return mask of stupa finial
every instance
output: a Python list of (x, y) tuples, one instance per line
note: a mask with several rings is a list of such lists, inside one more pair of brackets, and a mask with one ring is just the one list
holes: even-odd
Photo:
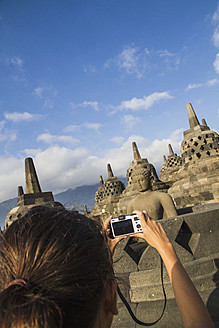
[(207, 127), (207, 124), (205, 119), (203, 117), (202, 121), (202, 125)]
[(141, 156), (139, 152), (138, 148), (136, 144), (136, 142), (132, 142), (133, 153), (134, 155), (134, 160), (142, 159), (141, 158)]
[(190, 128), (194, 128), (195, 126), (200, 125), (200, 124), (197, 117), (195, 112), (193, 108), (191, 103), (187, 103), (186, 105), (188, 117), (189, 119)]
[(169, 151), (169, 155), (174, 155), (173, 149), (171, 145), (171, 144), (168, 145)]
[(100, 184), (100, 186), (102, 186), (104, 182), (103, 183), (103, 178), (101, 174), (99, 178)]
[(108, 176), (108, 178), (112, 178), (114, 176), (113, 173), (112, 169), (110, 164), (108, 162), (107, 166)]
[(26, 194), (33, 193), (41, 193), (41, 188), (38, 179), (37, 175), (32, 158), (26, 158), (25, 161), (25, 188)]
[(84, 205), (84, 215), (87, 215), (88, 213), (87, 207), (88, 206)]
[(22, 186), (18, 186), (18, 197), (19, 197), (24, 194), (23, 187)]

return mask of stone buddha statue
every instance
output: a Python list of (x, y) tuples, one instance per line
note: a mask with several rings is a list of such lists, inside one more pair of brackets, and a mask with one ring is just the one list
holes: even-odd
[(139, 193), (135, 198), (130, 201), (127, 208), (127, 213), (130, 214), (134, 210), (139, 210), (141, 211), (146, 210), (151, 217), (156, 220), (170, 217), (177, 216), (177, 213), (172, 199), (170, 195), (164, 192), (158, 191), (153, 191), (152, 189), (153, 173), (150, 167), (145, 167), (141, 165), (137, 165), (133, 170), (131, 177)]

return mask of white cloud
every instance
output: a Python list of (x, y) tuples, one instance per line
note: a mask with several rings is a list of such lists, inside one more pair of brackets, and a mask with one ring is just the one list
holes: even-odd
[(160, 57), (171, 57), (175, 55), (176, 54), (174, 54), (170, 52), (166, 49), (162, 50), (158, 50), (157, 52)]
[(213, 43), (215, 47), (219, 47), (219, 27), (218, 25), (214, 31), (212, 39), (213, 39)]
[(203, 86), (203, 84), (201, 83), (196, 83), (192, 84), (189, 84), (186, 88), (187, 91), (191, 89), (193, 89), (198, 88)]
[(218, 83), (218, 79), (213, 79), (208, 81), (207, 80), (206, 85), (210, 87), (211, 86), (213, 86)]
[(0, 156), (0, 168), (1, 166), (0, 175), (0, 201), (3, 201), (12, 198), (17, 197), (17, 188), (18, 186), (23, 184), (24, 182), (24, 160), (11, 156), (6, 157)]
[(5, 123), (5, 121), (0, 121), (0, 133), (1, 133), (4, 127)]
[(217, 74), (218, 73), (219, 75), (219, 53), (217, 53), (215, 60), (213, 64), (214, 67)]
[(36, 114), (31, 114), (27, 112), (20, 113), (18, 112), (13, 112), (11, 113), (4, 113), (5, 118), (8, 120), (15, 122), (25, 121), (29, 121), (39, 119), (43, 116), (42, 115)]
[(141, 49), (137, 47), (131, 46), (127, 46), (123, 51), (113, 58), (108, 59), (104, 64), (104, 68), (108, 68), (107, 69), (115, 67), (123, 74), (131, 75), (139, 79), (144, 77), (147, 71), (156, 70), (159, 75), (164, 73), (166, 71), (179, 69), (178, 68), (181, 61), (182, 52), (186, 49), (184, 48), (177, 53), (173, 53), (167, 49), (151, 50), (147, 48)]
[(96, 68), (92, 65), (87, 65), (89, 66), (84, 66), (83, 70), (85, 74), (86, 73), (95, 73), (96, 72)]
[(219, 20), (219, 4), (218, 6), (212, 17), (213, 22), (218, 22)]
[(19, 57), (15, 56), (11, 56), (9, 59), (9, 63), (10, 63), (15, 66), (19, 68), (22, 68), (24, 61)]
[(213, 79), (209, 80), (204, 83), (199, 83), (189, 84), (186, 88), (185, 90), (187, 91), (193, 89), (199, 88), (204, 86), (211, 87), (218, 83), (218, 79)]
[(133, 135), (128, 138), (120, 147), (111, 149), (107, 151), (104, 157), (106, 163), (111, 163), (114, 174), (118, 176), (121, 175), (125, 175), (128, 168), (128, 163), (133, 160), (132, 144), (135, 140), (142, 158), (147, 158), (149, 162), (155, 166), (159, 177), (159, 171), (163, 163), (163, 155), (168, 153), (168, 144), (172, 145), (174, 152), (180, 155), (180, 146), (182, 139), (182, 129), (179, 129), (172, 132), (168, 138), (161, 139), (157, 139), (150, 141), (141, 136), (137, 135)]
[(93, 130), (98, 131), (102, 125), (101, 123), (93, 123), (89, 122), (85, 122), (79, 125), (71, 125), (67, 126), (64, 130), (64, 132), (69, 133), (69, 132), (73, 132), (73, 131), (85, 128)]
[(134, 115), (124, 115), (121, 120), (122, 127), (123, 125), (126, 129), (130, 130), (139, 122), (139, 118), (137, 117), (132, 116)]
[(15, 141), (17, 138), (17, 136), (15, 132), (11, 131), (6, 128), (5, 127), (5, 121), (0, 121), (0, 142), (5, 141), (3, 142), (8, 142)]
[(51, 99), (46, 99), (44, 102), (43, 106), (47, 108), (48, 108), (52, 109), (54, 106), (53, 100)]
[(99, 105), (97, 101), (84, 101), (83, 104), (85, 107), (88, 106), (92, 107), (93, 109), (97, 111), (98, 109), (99, 111)]
[(123, 143), (124, 139), (124, 137), (116, 136), (112, 138), (111, 137), (111, 141), (116, 144), (119, 145), (121, 145)]
[(96, 101), (84, 101), (84, 102), (76, 104), (74, 103), (70, 103), (71, 108), (73, 109), (81, 107), (90, 107), (94, 109), (96, 111), (98, 111), (100, 108), (100, 104)]
[(40, 148), (31, 148), (33, 149), (29, 148), (27, 148), (23, 150), (23, 153), (27, 155), (28, 157), (35, 156), (42, 151)]
[(81, 126), (89, 129), (94, 129), (92, 130), (98, 131), (102, 125), (101, 123), (92, 123), (86, 122), (81, 125)]
[[(167, 138), (150, 141), (139, 135), (132, 135), (122, 143), (120, 147), (113, 148), (106, 150), (102, 157), (98, 157), (88, 149), (79, 147), (74, 149), (58, 146), (50, 146), (43, 151), (39, 149), (28, 149), (24, 150), (25, 155), (33, 157), (37, 172), (41, 185), (43, 191), (52, 191), (54, 194), (65, 190), (69, 188), (74, 188), (80, 185), (87, 184), (93, 184), (98, 182), (100, 173), (105, 177), (107, 173), (106, 167), (107, 163), (111, 163), (113, 171), (116, 176), (125, 176), (130, 163), (133, 159), (132, 144), (134, 140), (137, 144), (142, 158), (146, 158), (159, 170), (163, 163), (163, 154), (168, 152), (168, 143), (172, 145), (175, 152), (179, 154), (180, 150), (180, 142), (182, 139), (182, 130), (176, 130)], [(0, 185), (5, 187), (0, 189), (0, 202), (12, 197), (16, 197), (17, 191), (17, 186), (24, 185), (24, 159), (12, 157), (0, 157)]]
[(0, 121), (0, 142), (4, 141), (5, 143), (5, 141), (9, 142), (14, 141), (18, 138), (17, 137), (16, 133), (5, 128), (5, 121)]
[(89, 149), (83, 148), (77, 148), (73, 150), (69, 148), (65, 147), (56, 146), (52, 146), (34, 156), (34, 160), (43, 191), (47, 191), (52, 190), (54, 194), (58, 192), (63, 191), (69, 188), (74, 188), (81, 185), (86, 184), (91, 184), (99, 182), (99, 176), (105, 169), (105, 164), (104, 159), (98, 158), (91, 153)]
[(119, 55), (112, 59), (108, 59), (105, 64), (104, 66), (105, 68), (109, 68), (114, 65), (122, 72), (125, 73), (129, 75), (133, 75), (138, 78), (142, 78), (147, 66), (146, 63), (146, 57), (149, 53), (148, 49), (146, 47), (145, 51), (141, 52), (138, 47), (133, 47), (129, 46), (120, 53)]
[(7, 70), (8, 68), (10, 73), (9, 77), (11, 81), (20, 82), (26, 82), (25, 72), (24, 65), (24, 60), (21, 58), (17, 56), (12, 56), (4, 57), (4, 55), (1, 59), (1, 62), (2, 60), (5, 66), (6, 64)]
[(128, 74), (137, 74), (137, 77), (142, 77), (142, 73), (139, 68), (139, 59), (138, 48), (129, 48), (124, 50), (119, 54), (118, 59), (118, 67), (119, 65), (120, 69), (124, 69)]
[[(215, 47), (219, 48), (219, 25), (217, 25), (215, 28), (212, 38), (213, 43)], [(218, 6), (212, 17), (212, 20), (214, 24), (218, 24), (219, 21), (219, 4)]]
[(57, 91), (53, 86), (52, 84), (49, 84), (47, 85), (35, 87), (32, 93), (32, 94), (37, 97), (43, 101), (43, 105), (44, 107), (52, 109), (54, 106), (54, 99), (57, 95)]
[(34, 95), (39, 97), (40, 99), (42, 96), (42, 92), (43, 94), (44, 88), (42, 87), (38, 87), (34, 89), (33, 92)]
[(81, 127), (81, 125), (70, 125), (68, 126), (62, 130), (66, 133), (73, 132), (80, 129)]
[(70, 136), (54, 135), (53, 135), (49, 133), (46, 133), (42, 134), (37, 137), (37, 141), (42, 141), (49, 144), (64, 143), (70, 144), (74, 144), (78, 142), (79, 142), (79, 140)]
[(174, 97), (170, 95), (168, 91), (164, 92), (155, 92), (152, 94), (148, 96), (144, 96), (143, 98), (137, 98), (135, 97), (130, 100), (126, 101), (122, 101), (121, 105), (118, 107), (121, 109), (130, 109), (134, 111), (141, 110), (146, 110), (153, 106), (156, 103), (164, 99), (171, 99)]

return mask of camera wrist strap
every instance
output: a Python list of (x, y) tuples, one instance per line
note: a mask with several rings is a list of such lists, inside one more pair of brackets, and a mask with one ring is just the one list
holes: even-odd
[(163, 277), (163, 261), (161, 257), (160, 256), (161, 264), (161, 279), (162, 287), (164, 298), (164, 304), (162, 312), (160, 316), (156, 321), (149, 323), (145, 323), (136, 318), (136, 317), (133, 312), (130, 306), (125, 298), (121, 292), (121, 291), (118, 285), (117, 286), (117, 290), (120, 297), (122, 301), (126, 307), (133, 320), (139, 325), (144, 326), (151, 326), (157, 323), (162, 317), (164, 313), (166, 307), (166, 303), (167, 299), (166, 298), (166, 294), (164, 286)]

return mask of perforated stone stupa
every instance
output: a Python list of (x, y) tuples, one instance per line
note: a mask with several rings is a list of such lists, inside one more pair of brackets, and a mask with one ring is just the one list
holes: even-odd
[(200, 159), (207, 159), (210, 157), (218, 156), (219, 138), (218, 134), (210, 129), (207, 125), (205, 119), (202, 119), (202, 124), (201, 126), (192, 106), (189, 102), (186, 106), (189, 119), (190, 129), (184, 132), (184, 139), (181, 145), (181, 152), (183, 161), (185, 164), (193, 162), (197, 162)]
[(160, 180), (166, 183), (170, 186), (172, 186), (173, 182), (175, 182), (177, 178), (176, 175), (178, 171), (182, 166), (182, 158), (175, 153), (174, 152), (172, 147), (170, 143), (168, 146), (169, 150), (169, 154), (167, 160), (165, 156), (164, 157), (164, 164), (161, 169), (160, 172)]
[(125, 188), (124, 184), (115, 176), (114, 177), (113, 172), (110, 164), (107, 164), (107, 167), (108, 177), (104, 183), (102, 176), (100, 176), (100, 186), (97, 191), (95, 195), (95, 204), (90, 214), (89, 213), (90, 217), (91, 217), (99, 219), (104, 220), (112, 213), (117, 213), (116, 211), (118, 200), (119, 202), (119, 197)]
[(219, 135), (208, 127), (204, 118), (202, 121), (202, 126), (199, 122), (191, 103), (186, 104), (190, 127), (191, 128), (184, 132), (184, 139), (181, 144), (182, 168), (177, 173), (177, 179), (169, 190), (169, 194), (173, 197), (177, 208), (185, 207), (204, 204), (218, 202), (219, 200)]

